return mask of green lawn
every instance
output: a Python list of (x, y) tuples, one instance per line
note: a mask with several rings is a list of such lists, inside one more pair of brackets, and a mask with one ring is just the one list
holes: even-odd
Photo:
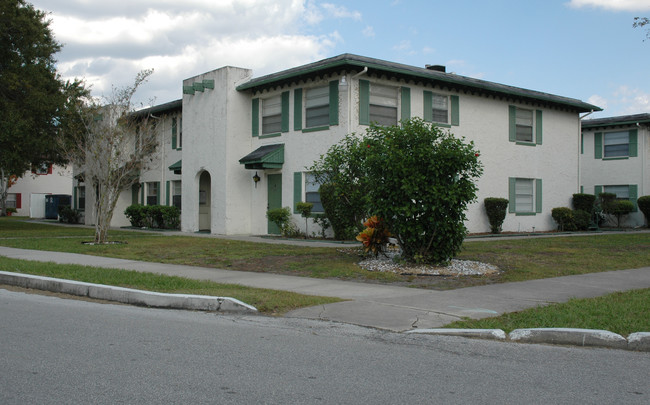
[(650, 288), (625, 292), (614, 293), (602, 297), (586, 299), (573, 299), (566, 303), (556, 304), (507, 314), (497, 317), (474, 320), (459, 321), (444, 326), (448, 328), (472, 328), (502, 329), (508, 333), (515, 329), (522, 328), (532, 328), (555, 327), (598, 329), (606, 330), (626, 336), (631, 333), (643, 331), (650, 331)]

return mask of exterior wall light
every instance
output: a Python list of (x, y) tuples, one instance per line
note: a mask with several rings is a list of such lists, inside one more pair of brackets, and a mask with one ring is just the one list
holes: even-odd
[(253, 177), (253, 180), (255, 184), (255, 189), (257, 186), (257, 184), (261, 179), (258, 174), (257, 171)]

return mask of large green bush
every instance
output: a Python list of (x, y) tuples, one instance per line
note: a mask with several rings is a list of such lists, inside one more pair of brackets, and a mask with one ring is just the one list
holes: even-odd
[(370, 180), (365, 173), (365, 148), (360, 137), (350, 134), (336, 144), (331, 146), (326, 153), (319, 158), (308, 170), (313, 173), (317, 181), (321, 186), (319, 191), (324, 210), (332, 226), (335, 238), (342, 240), (353, 239), (363, 228), (362, 222), (368, 217), (367, 199)]
[(486, 213), (488, 217), (492, 233), (496, 234), (500, 233), (503, 222), (506, 216), (507, 208), (509, 200), (504, 198), (489, 197), (484, 199), (484, 205)]
[(145, 226), (146, 216), (145, 209), (144, 205), (137, 204), (133, 204), (126, 208), (124, 212), (125, 215), (130, 222), (131, 226), (140, 228)]
[(131, 226), (140, 228), (145, 227), (167, 229), (178, 229), (180, 226), (180, 211), (177, 207), (173, 206), (154, 205), (148, 206), (138, 204), (134, 204), (126, 208), (125, 215), (130, 222)]
[(639, 198), (638, 197), (637, 204), (639, 209), (644, 215), (646, 219), (646, 223), (649, 228), (650, 226), (650, 195), (646, 195), (648, 196), (643, 196)]
[(616, 200), (610, 205), (608, 214), (612, 215), (612, 216), (616, 217), (616, 226), (620, 227), (621, 222), (622, 218), (635, 210), (635, 207), (633, 203), (627, 200)]
[(467, 231), (464, 225), (466, 206), (476, 199), (477, 188), (475, 181), (482, 173), (482, 166), (478, 159), (479, 155), (472, 142), (467, 143), (455, 137), (447, 130), (428, 124), (418, 117), (400, 122), (400, 126), (386, 127), (371, 125), (362, 141), (365, 149), (365, 174), (370, 184), (368, 191), (368, 211), (383, 219), (400, 246), (403, 258), (408, 261), (428, 263), (446, 263), (459, 252)]
[(595, 195), (582, 193), (577, 193), (572, 195), (572, 201), (573, 209), (576, 210), (587, 211), (585, 212), (592, 213), (596, 199)]
[(583, 231), (588, 230), (592, 222), (592, 213), (581, 210), (573, 210), (573, 216), (574, 222), (577, 229)]

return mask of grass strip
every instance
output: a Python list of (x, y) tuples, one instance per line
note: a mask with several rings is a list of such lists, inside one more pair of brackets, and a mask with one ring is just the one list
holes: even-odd
[(607, 330), (626, 337), (631, 333), (650, 331), (650, 289), (640, 289), (623, 292), (619, 292), (596, 298), (578, 299), (572, 299), (568, 302), (533, 308), (519, 312), (509, 313), (496, 317), (473, 320), (458, 321), (445, 326), (446, 328), (493, 329), (501, 329), (508, 333), (515, 329), (524, 328), (539, 328), (552, 327), (598, 329)]
[(76, 265), (59, 264), (12, 259), (0, 256), (0, 268), (4, 271), (36, 275), (99, 284), (123, 287), (157, 292), (232, 297), (256, 307), (260, 313), (268, 315), (280, 315), (294, 309), (343, 301), (339, 298), (329, 297), (311, 296), (290, 292), (267, 289), (255, 288), (232, 284), (225, 284), (202, 280), (196, 280), (174, 276), (168, 276), (125, 270)]

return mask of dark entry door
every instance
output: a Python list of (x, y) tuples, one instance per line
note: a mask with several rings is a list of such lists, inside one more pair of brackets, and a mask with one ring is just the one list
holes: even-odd
[[(272, 174), (268, 176), (268, 189), (267, 193), (268, 209), (282, 208), (282, 174)], [(268, 234), (281, 234), (280, 230), (275, 224), (268, 220)]]

